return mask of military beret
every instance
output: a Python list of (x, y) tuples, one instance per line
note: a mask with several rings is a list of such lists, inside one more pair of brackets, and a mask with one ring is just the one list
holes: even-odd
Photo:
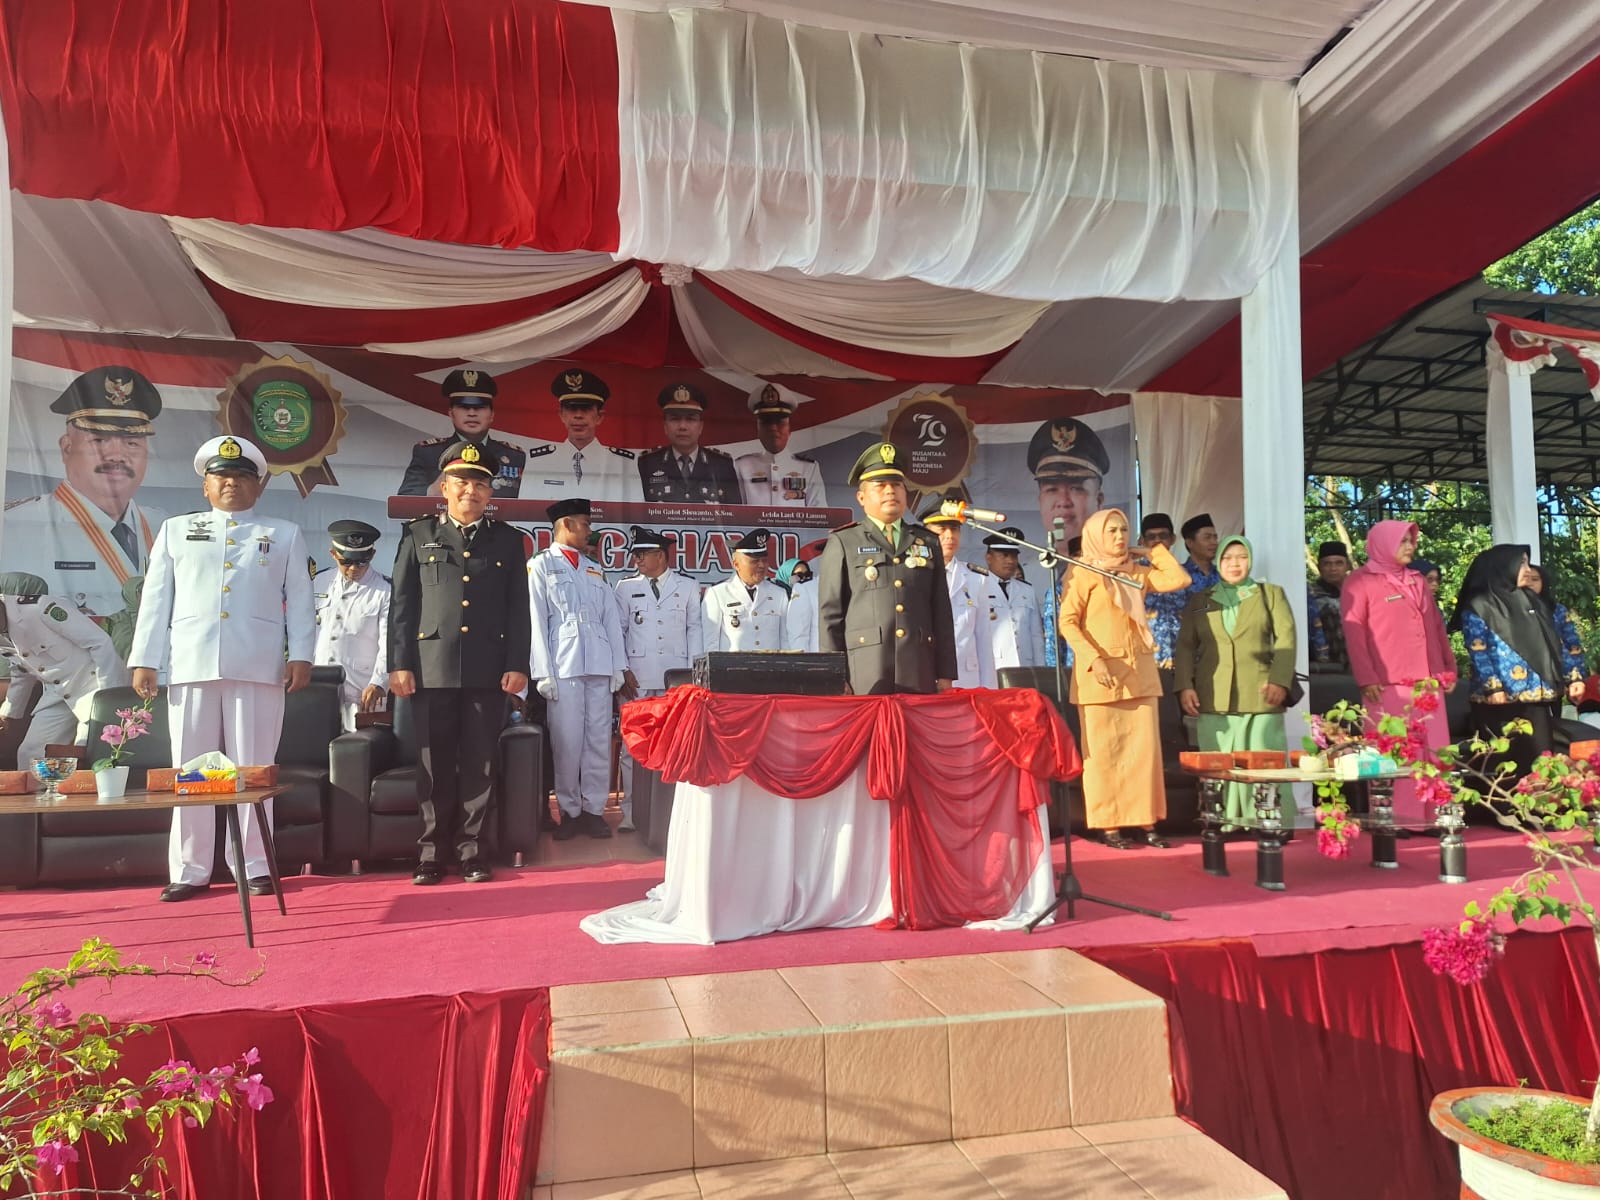
[(1021, 529), (1014, 527), (1004, 527), (997, 533), (986, 536), (983, 540), (983, 545), (990, 550), (995, 550), (1007, 553), (1020, 553), (1020, 546), (1015, 543), (1025, 539)]
[(441, 474), (467, 478), (492, 478), (496, 471), (486, 462), (483, 449), (475, 443), (467, 440), (458, 440), (447, 448), (439, 457), (439, 470)]
[(89, 432), (117, 434), (124, 436), (148, 436), (153, 433), (152, 419), (162, 410), (162, 399), (157, 389), (144, 375), (128, 366), (109, 365), (94, 369), (78, 376), (51, 404), (50, 411), (67, 416), (69, 425)]
[(561, 405), (594, 405), (602, 408), (609, 397), (609, 388), (599, 376), (581, 369), (573, 368), (558, 374), (551, 383), (551, 391)]
[(1208, 513), (1200, 513), (1191, 517), (1182, 524), (1181, 535), (1185, 540), (1192, 538), (1201, 530), (1208, 527), (1214, 528), (1214, 522), (1212, 516)]
[(260, 477), (267, 469), (267, 463), (261, 451), (248, 440), (230, 435), (222, 435), (208, 440), (200, 446), (194, 457), (193, 463), (196, 474), (202, 476), (215, 473), (238, 472)]
[(552, 503), (546, 507), (546, 518), (552, 525), (564, 518), (576, 516), (591, 516), (591, 502), (584, 498), (566, 498)]
[(472, 406), (492, 405), (497, 394), (497, 383), (488, 372), (475, 369), (455, 369), (447, 375), (441, 385), (442, 393), (451, 405)]
[(1041, 425), (1030, 440), (1027, 455), (1028, 468), (1036, 479), (1068, 478), (1091, 474), (1103, 477), (1109, 470), (1109, 458), (1099, 437), (1089, 426), (1074, 418), (1060, 418)]
[(635, 525), (630, 528), (630, 542), (628, 547), (629, 553), (652, 550), (666, 550), (668, 542), (663, 534)]
[(800, 401), (787, 395), (779, 386), (771, 383), (765, 383), (748, 394), (747, 405), (751, 412), (759, 417), (782, 417), (791, 416)]
[(848, 479), (849, 484), (858, 484), (864, 481), (882, 479), (893, 479), (902, 480), (906, 477), (900, 463), (903, 456), (893, 444), (888, 442), (879, 442), (868, 448), (858, 459), (851, 469)]
[(1326, 541), (1320, 544), (1318, 552), (1318, 560), (1330, 557), (1336, 557), (1349, 558), (1349, 549), (1343, 542), (1335, 541)]
[(1164, 530), (1171, 531), (1175, 528), (1172, 518), (1168, 513), (1154, 512), (1145, 515), (1141, 521), (1140, 528), (1140, 535), (1148, 533), (1153, 530)]
[(745, 554), (752, 557), (767, 557), (770, 532), (764, 528), (757, 528), (748, 532), (732, 546), (733, 552)]
[(327, 527), (333, 547), (347, 560), (362, 560), (372, 557), (381, 534), (380, 530), (368, 523), (351, 519), (334, 521)]
[(657, 402), (659, 408), (664, 411), (680, 410), (702, 413), (706, 410), (706, 397), (698, 387), (686, 382), (676, 382), (666, 386), (658, 393)]

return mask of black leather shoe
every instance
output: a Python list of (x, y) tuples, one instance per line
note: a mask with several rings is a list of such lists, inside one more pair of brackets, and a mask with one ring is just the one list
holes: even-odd
[(160, 902), (181, 902), (202, 894), (208, 890), (209, 884), (193, 885), (178, 883), (169, 883), (160, 893)]
[(250, 895), (260, 897), (274, 894), (271, 878), (266, 876), (248, 878), (247, 888)]
[(1153, 830), (1144, 831), (1143, 839), (1148, 846), (1162, 849), (1171, 848), (1172, 844), (1168, 839)]
[(1136, 843), (1118, 831), (1107, 831), (1104, 835), (1103, 841), (1106, 846), (1119, 850), (1131, 850), (1136, 848)]
[(589, 813), (582, 813), (581, 819), (585, 827), (584, 831), (592, 838), (600, 839), (613, 837), (613, 832), (610, 825), (601, 814)]
[(420, 862), (414, 872), (412, 881), (415, 886), (434, 886), (441, 882), (443, 875), (442, 867), (436, 862)]
[(582, 818), (582, 813), (577, 817), (573, 817), (563, 814), (562, 820), (555, 828), (552, 835), (556, 841), (567, 841), (577, 836)]
[(493, 877), (492, 871), (488, 864), (481, 859), (473, 858), (462, 862), (461, 867), (464, 880), (468, 883), (481, 883), (491, 881)]

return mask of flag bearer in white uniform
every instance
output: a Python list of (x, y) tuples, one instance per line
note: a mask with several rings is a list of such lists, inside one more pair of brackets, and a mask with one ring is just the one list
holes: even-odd
[[(268, 765), (276, 760), (286, 693), (302, 689), (309, 680), (316, 630), (306, 545), (298, 526), (253, 511), (265, 484), (267, 463), (259, 448), (239, 437), (221, 436), (202, 444), (193, 461), (210, 508), (164, 521), (153, 548), (129, 658), (135, 691), (144, 698), (155, 695), (160, 669), (167, 667), (169, 716), (174, 766), (206, 752), (220, 751), (239, 765)], [(170, 884), (160, 893), (163, 901), (183, 901), (205, 890), (212, 874), (215, 815), (210, 807), (175, 808), (169, 851)], [(227, 865), (246, 872), (252, 895), (271, 893), (262, 835), (251, 806), (239, 806), (247, 863)]]
[[(991, 534), (984, 538), (988, 571), (984, 599), (986, 613), (979, 623), (981, 632), (989, 641), (992, 675), (983, 682), (988, 687), (998, 686), (997, 674), (1001, 668), (1044, 665), (1044, 635), (1040, 602), (1033, 586), (1021, 577), (1018, 546), (1004, 537)], [(1024, 536), (1020, 529), (1008, 527), (1000, 533), (1020, 539)]]
[(320, 666), (340, 666), (344, 672), (341, 694), (342, 723), (346, 732), (355, 730), (356, 713), (377, 710), (387, 690), (387, 641), (392, 587), (389, 580), (371, 566), (381, 532), (375, 526), (356, 520), (339, 520), (328, 526), (335, 567), (317, 573), (312, 580), (318, 630), (313, 663)]
[[(24, 711), (36, 692), (42, 692), (17, 751), (18, 769), (29, 770), (51, 744), (83, 744), (94, 695), (100, 689), (127, 685), (128, 671), (106, 631), (63, 598), (46, 595), (46, 580), (27, 573), (11, 572), (0, 576), (0, 654), (10, 665), (10, 685), (0, 709), (0, 729)], [(97, 747), (91, 747), (91, 757), (100, 757)]]
[[(669, 568), (668, 542), (664, 535), (633, 525), (629, 549), (638, 572), (618, 583), (616, 589), (622, 612), (622, 627), (627, 656), (625, 680), (620, 696), (625, 701), (662, 695), (665, 690), (664, 673), (672, 669), (688, 669), (704, 651), (698, 583)], [(624, 742), (620, 755), (623, 790), (621, 831), (633, 831), (633, 791), (634, 761)]]
[(918, 520), (937, 535), (943, 556), (955, 637), (958, 674), (952, 685), (960, 689), (993, 686), (994, 670), (989, 642), (980, 629), (980, 619), (986, 622), (988, 613), (984, 598), (988, 574), (986, 570), (957, 559), (963, 532), (960, 520), (941, 514), (939, 497), (935, 499)]
[(528, 561), (532, 638), (532, 675), (537, 691), (546, 700), (557, 798), (563, 817), (553, 836), (564, 841), (582, 832), (599, 839), (613, 836), (602, 815), (609, 797), (612, 695), (624, 686), (627, 663), (617, 598), (606, 584), (602, 570), (581, 552), (590, 533), (590, 501), (573, 497), (551, 504), (546, 511), (554, 529), (551, 547)]
[(780, 651), (786, 649), (786, 614), (789, 598), (783, 589), (769, 579), (768, 546), (771, 534), (765, 529), (754, 529), (734, 544), (732, 558), (735, 575), (705, 591), (702, 603), (704, 646), (706, 651)]

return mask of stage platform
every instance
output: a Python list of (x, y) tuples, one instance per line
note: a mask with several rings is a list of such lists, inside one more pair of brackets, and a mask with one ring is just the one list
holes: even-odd
[[(1457, 921), (1465, 901), (1488, 894), (1527, 862), (1513, 835), (1476, 829), (1469, 835), (1471, 884), (1439, 884), (1436, 841), (1401, 841), (1398, 871), (1373, 870), (1360, 843), (1349, 861), (1323, 860), (1306, 830), (1286, 850), (1287, 893), (1256, 889), (1251, 844), (1229, 846), (1230, 879), (1205, 875), (1195, 838), (1167, 850), (1116, 851), (1076, 840), (1075, 857), (1085, 891), (1174, 913), (1169, 922), (1084, 903), (1075, 919), (1037, 932), (817, 930), (712, 946), (598, 945), (576, 928), (580, 917), (642, 896), (663, 870), (635, 836), (545, 844), (535, 866), (500, 870), (491, 884), (413, 888), (406, 873), (288, 879), (288, 916), (257, 900), (257, 953), (245, 950), (234, 892), (221, 887), (184, 905), (158, 904), (158, 886), (0, 893), (0, 977), (8, 987), (38, 965), (60, 965), (87, 936), (106, 937), (134, 961), (182, 963), (207, 950), (234, 976), (264, 965), (263, 977), (241, 990), (185, 979), (122, 981), (110, 994), (74, 997), (74, 1007), (157, 1023), (157, 1033), (128, 1065), (179, 1057), (224, 1059), (254, 1043), (283, 1104), (227, 1129), (181, 1134), (185, 1162), (222, 1190), (180, 1192), (196, 1196), (522, 1200), (516, 1181), (531, 1182), (547, 1076), (551, 987), (1072, 947), (1165, 1000), (1176, 1112), (1296, 1198), (1450, 1196), (1451, 1159), (1425, 1126), (1426, 1097), (1448, 1087), (1510, 1079), (1569, 1090), (1599, 1072), (1592, 1031), (1600, 1026), (1593, 947), (1585, 934), (1519, 934), (1511, 939), (1508, 968), (1466, 992), (1426, 971), (1417, 944), (1424, 927)], [(365, 1138), (384, 1152), (383, 1167), (326, 1153), (327, 1145), (360, 1146)], [(614, 1137), (629, 1137), (627, 1113), (616, 1114)]]

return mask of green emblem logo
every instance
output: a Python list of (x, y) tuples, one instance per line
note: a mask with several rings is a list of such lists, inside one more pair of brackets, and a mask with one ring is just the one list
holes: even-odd
[(59, 623), (64, 623), (68, 618), (68, 614), (63, 608), (58, 605), (52, 605), (46, 610), (46, 615), (51, 619)]
[(257, 437), (268, 446), (279, 451), (291, 450), (305, 443), (313, 431), (313, 409), (311, 396), (304, 386), (291, 380), (273, 379), (262, 383), (254, 393), (252, 403), (252, 421)]

